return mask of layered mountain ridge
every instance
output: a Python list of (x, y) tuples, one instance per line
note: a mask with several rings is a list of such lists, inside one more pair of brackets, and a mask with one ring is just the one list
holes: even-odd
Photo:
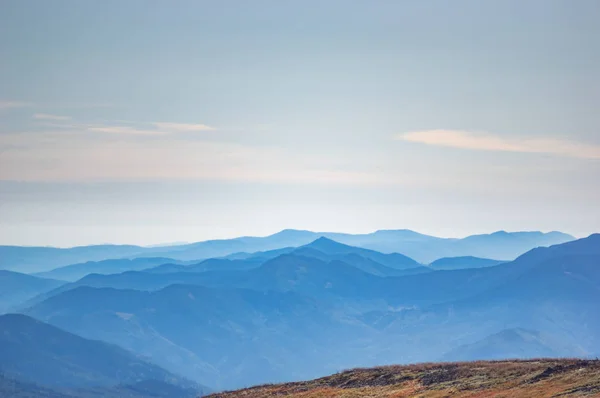
[[(446, 258), (427, 266), (401, 253), (384, 253), (343, 243), (321, 236), (303, 245), (184, 263), (169, 256), (158, 260), (149, 259), (88, 263), (90, 273), (73, 282), (55, 281), (31, 292), (17, 307), (24, 314), (84, 339), (108, 342), (167, 372), (216, 390), (240, 388), (256, 384), (312, 379), (349, 368), (446, 360), (552, 357), (592, 357), (600, 353), (600, 318), (595, 304), (600, 301), (600, 235), (528, 251), (508, 262), (471, 257)], [(24, 383), (40, 382), (12, 372), (8, 379)], [(140, 380), (125, 380), (112, 385), (116, 388), (135, 385)], [(121, 265), (132, 264), (138, 269), (121, 272)], [(47, 380), (42, 380), (40, 388), (56, 388)], [(41, 278), (25, 275), (25, 280), (37, 283)], [(103, 273), (94, 273), (99, 265), (108, 266)], [(86, 273), (85, 262), (73, 268)], [(294, 231), (284, 232), (289, 241)], [(412, 236), (417, 241), (427, 240), (422, 236)], [(382, 232), (385, 237), (396, 233)]]

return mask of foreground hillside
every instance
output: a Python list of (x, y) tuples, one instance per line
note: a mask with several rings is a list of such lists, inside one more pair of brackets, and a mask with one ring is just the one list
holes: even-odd
[(357, 369), (310, 381), (260, 386), (236, 391), (213, 394), (212, 398), (292, 396), (305, 398), (342, 397), (445, 397), (554, 397), (578, 396), (600, 397), (600, 361), (565, 359), (559, 360), (544, 359), (524, 361), (510, 360), (505, 361), (448, 363), (381, 367), (366, 369)]

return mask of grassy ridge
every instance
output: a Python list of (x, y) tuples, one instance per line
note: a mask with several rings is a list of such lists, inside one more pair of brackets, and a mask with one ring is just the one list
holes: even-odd
[(527, 360), (486, 361), (451, 363), (431, 363), (401, 366), (390, 366), (350, 370), (315, 380), (282, 384), (259, 386), (241, 390), (210, 395), (211, 398), (264, 397), (288, 396), (306, 398), (343, 398), (366, 397), (374, 398), (385, 397), (395, 398), (408, 397), (515, 397), (524, 398), (581, 396), (600, 397), (600, 360), (556, 359)]

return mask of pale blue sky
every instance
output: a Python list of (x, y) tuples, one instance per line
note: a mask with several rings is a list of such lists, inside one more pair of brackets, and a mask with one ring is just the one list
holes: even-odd
[(72, 245), (105, 242), (146, 244), (271, 233), (284, 228), (362, 232), (383, 228), (408, 228), (445, 237), (498, 230), (561, 230), (581, 236), (600, 231), (600, 28), (600, 2), (593, 0), (399, 1), (124, 1), (0, 0), (0, 244)]

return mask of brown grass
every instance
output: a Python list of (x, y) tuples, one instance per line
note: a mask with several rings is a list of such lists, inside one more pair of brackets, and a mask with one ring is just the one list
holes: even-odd
[(560, 359), (536, 359), (530, 360), (485, 361), (455, 363), (429, 363), (401, 366), (391, 366), (363, 369), (353, 369), (315, 380), (274, 385), (259, 386), (236, 391), (213, 394), (210, 398), (254, 398), (287, 396), (301, 398), (353, 398), (357, 397), (388, 398), (420, 397), (427, 398), (457, 397), (498, 398), (591, 397), (600, 397), (600, 360)]

